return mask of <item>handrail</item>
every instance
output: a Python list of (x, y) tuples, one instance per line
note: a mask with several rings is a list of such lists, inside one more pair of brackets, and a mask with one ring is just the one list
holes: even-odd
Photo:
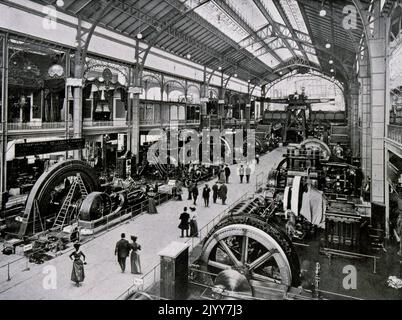
[(25, 123), (9, 123), (8, 122), (7, 127), (9, 131), (15, 131), (36, 130), (43, 130), (50, 129), (48, 130), (55, 129), (65, 129), (66, 127), (66, 122), (27, 122)]
[[(209, 223), (199, 230), (197, 238), (192, 238), (185, 242), (187, 244), (190, 246), (190, 251), (200, 244), (207, 236), (210, 231), (226, 216), (230, 214), (230, 213), (238, 204), (246, 199), (252, 195), (249, 193), (245, 193), (243, 196), (227, 208), (221, 213), (209, 222)], [(154, 271), (154, 281), (146, 287), (142, 284), (141, 291), (145, 291), (152, 287), (156, 282), (156, 274), (155, 276), (156, 269), (160, 268), (160, 262), (154, 266), (154, 267), (141, 277), (142, 283), (145, 283), (145, 279)], [(138, 287), (135, 283), (131, 286), (115, 299), (117, 300), (121, 299), (129, 295), (134, 289)], [(205, 233), (204, 237), (201, 236)]]
[(99, 121), (90, 121), (84, 120), (83, 122), (83, 126), (84, 128), (97, 127), (128, 127), (128, 122), (124, 120), (119, 120)]
[(402, 144), (402, 125), (398, 125), (390, 124), (388, 127), (388, 138)]
[(153, 126), (151, 125), (160, 126), (167, 126), (172, 124), (187, 125), (193, 124), (196, 125), (200, 124), (200, 120), (166, 120), (162, 121), (146, 120), (140, 120), (140, 125), (148, 125)]
[[(122, 222), (123, 220), (133, 219), (137, 216), (141, 215), (142, 213), (146, 212), (145, 208), (148, 208), (148, 199), (147, 199), (137, 204), (132, 206), (131, 206), (118, 212), (113, 215), (115, 218), (110, 221), (110, 217), (107, 217), (103, 220), (106, 220), (106, 229), (102, 232), (98, 233), (96, 236), (88, 237), (80, 243), (86, 243), (96, 238), (101, 236), (110, 231), (116, 228), (120, 227), (119, 223), (111, 229), (108, 224), (112, 221)], [(14, 260), (4, 265), (0, 266), (0, 270), (7, 268), (9, 269), (12, 265), (27, 259), (27, 264), (29, 257), (25, 256), (20, 256)], [(158, 194), (156, 199), (157, 205), (159, 205), (165, 202), (171, 198), (169, 195), (163, 194)], [(61, 251), (61, 255), (74, 250), (70, 248), (65, 251)], [(41, 251), (42, 249), (30, 253), (33, 254)], [(127, 217), (130, 213), (131, 217)], [(133, 212), (135, 214), (133, 217)]]

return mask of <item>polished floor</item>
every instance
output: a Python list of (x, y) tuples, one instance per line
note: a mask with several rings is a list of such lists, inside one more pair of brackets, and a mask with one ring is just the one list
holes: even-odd
[[(0, 268), (0, 300), (13, 299), (32, 299), (36, 300), (47, 299), (115, 299), (133, 285), (135, 277), (141, 276), (132, 275), (128, 269), (125, 274), (121, 272), (114, 254), (115, 245), (123, 231), (128, 235), (138, 235), (138, 241), (142, 246), (141, 256), (142, 270), (144, 274), (151, 270), (159, 261), (158, 253), (173, 241), (185, 242), (189, 239), (181, 239), (178, 227), (180, 214), (184, 206), (190, 206), (191, 202), (186, 200), (181, 202), (171, 201), (158, 207), (159, 214), (155, 215), (144, 214), (105, 233), (83, 245), (81, 249), (87, 257), (87, 264), (85, 270), (86, 277), (82, 286), (77, 288), (70, 280), (72, 264), (68, 257), (69, 252), (42, 265), (29, 265), (30, 271), (23, 271), (27, 267), (25, 259), (11, 265), (10, 270), (11, 281), (7, 281), (7, 268)], [(284, 149), (277, 149), (261, 158), (260, 164), (256, 168), (249, 184), (240, 184), (236, 175), (236, 167), (232, 166), (232, 177), (228, 189), (228, 204), (234, 203), (246, 193), (255, 191), (256, 179), (266, 179), (268, 172), (280, 162)], [(202, 228), (228, 207), (220, 204), (213, 205), (209, 208), (204, 208), (202, 199), (199, 198), (197, 207), (199, 228)], [(56, 289), (46, 289), (46, 284), (49, 279), (49, 271), (56, 271)], [(208, 183), (212, 186), (214, 181)]]

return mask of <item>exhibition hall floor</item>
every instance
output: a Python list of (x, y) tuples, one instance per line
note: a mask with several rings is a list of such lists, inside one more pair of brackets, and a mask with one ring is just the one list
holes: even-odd
[[(190, 238), (180, 238), (180, 231), (178, 227), (180, 214), (185, 206), (192, 207), (192, 202), (187, 200), (187, 190), (184, 190), (183, 201), (170, 201), (158, 207), (158, 214), (152, 215), (144, 214), (113, 229), (82, 245), (81, 250), (86, 256), (85, 279), (81, 287), (77, 287), (70, 281), (72, 262), (69, 258), (70, 251), (56, 258), (41, 265), (27, 265), (26, 258), (10, 265), (10, 281), (7, 281), (7, 267), (0, 268), (0, 300), (15, 299), (19, 300), (28, 299), (34, 300), (51, 299), (69, 299), (73, 300), (102, 299), (116, 299), (133, 285), (135, 276), (140, 279), (141, 275), (134, 275), (130, 273), (129, 259), (127, 259), (127, 268), (125, 273), (121, 272), (114, 253), (116, 243), (120, 238), (120, 233), (126, 233), (129, 241), (131, 235), (136, 235), (142, 247), (140, 252), (142, 269), (144, 275), (160, 262), (158, 253), (173, 241), (186, 242)], [(255, 192), (257, 179), (266, 181), (268, 173), (271, 169), (277, 166), (282, 158), (284, 149), (280, 148), (261, 157), (260, 162), (251, 178), (250, 184), (240, 184), (236, 166), (231, 167), (232, 174), (228, 188), (228, 196), (227, 205), (223, 206), (220, 199), (217, 204), (211, 204), (209, 208), (204, 207), (201, 191), (197, 202), (198, 224), (200, 230), (221, 213), (231, 204), (235, 202), (245, 194)], [(208, 182), (211, 187), (216, 180)], [(28, 266), (30, 270), (23, 271)], [(200, 190), (204, 185), (200, 185)]]

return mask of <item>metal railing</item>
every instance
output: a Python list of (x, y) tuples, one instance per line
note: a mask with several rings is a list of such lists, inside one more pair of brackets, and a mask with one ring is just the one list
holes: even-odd
[(112, 120), (110, 121), (84, 121), (83, 123), (83, 127), (86, 128), (95, 128), (114, 127), (128, 127), (129, 125), (127, 121), (121, 120)]
[(164, 121), (144, 120), (140, 120), (140, 125), (143, 126), (159, 126), (163, 127), (173, 125), (198, 125), (200, 124), (200, 120), (169, 120)]
[[(227, 208), (198, 231), (198, 237), (193, 237), (184, 243), (189, 245), (190, 252), (200, 244), (202, 243), (209, 233), (224, 217), (229, 216), (232, 210), (241, 202), (251, 197), (255, 196), (249, 193), (245, 193), (241, 198)], [(116, 300), (120, 300), (125, 298), (137, 290), (145, 292), (155, 285), (160, 279), (160, 267), (161, 269), (160, 262), (140, 278), (141, 285), (135, 284), (131, 286), (120, 295)], [(158, 274), (154, 273), (159, 270)]]
[(7, 125), (8, 131), (20, 131), (39, 130), (44, 130), (61, 129), (65, 129), (66, 127), (66, 122), (27, 122), (25, 123), (8, 123)]
[[(132, 220), (141, 214), (148, 212), (148, 198), (140, 203), (125, 209), (119, 211), (114, 214), (98, 220), (93, 223), (93, 228), (98, 228), (101, 224), (105, 225), (104, 231), (88, 236), (83, 236), (81, 240), (82, 244), (86, 243), (95, 239), (114, 229), (119, 227), (121, 223), (128, 220)], [(5, 264), (0, 266), (0, 283), (4, 281), (9, 281), (19, 272), (24, 272), (29, 270), (29, 256), (21, 255), (18, 258)], [(172, 196), (168, 194), (157, 194), (155, 197), (155, 202), (157, 206), (170, 200)], [(59, 256), (73, 250), (71, 247), (58, 253)], [(31, 252), (30, 254), (36, 253), (42, 250), (41, 248), (36, 252)]]
[(388, 128), (388, 138), (397, 142), (401, 144), (402, 144), (402, 125), (389, 125)]
[[(7, 126), (8, 131), (21, 131), (44, 130), (58, 130), (66, 128), (67, 122), (27, 122), (25, 123), (8, 123)], [(201, 120), (182, 120), (160, 121), (144, 120), (140, 120), (140, 126), (159, 126), (164, 127), (174, 125), (178, 125), (182, 126), (187, 125), (199, 125)], [(85, 120), (83, 123), (83, 128), (90, 128), (123, 127), (130, 127), (130, 122), (122, 120), (100, 121), (96, 121)], [(73, 123), (69, 121), (69, 127), (73, 127)], [(0, 132), (2, 129), (2, 124), (0, 124)]]

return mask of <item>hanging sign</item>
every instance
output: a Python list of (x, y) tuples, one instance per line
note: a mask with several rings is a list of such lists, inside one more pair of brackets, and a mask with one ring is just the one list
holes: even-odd
[(141, 94), (142, 92), (142, 88), (140, 87), (129, 87), (128, 90), (129, 93), (132, 94)]
[(24, 143), (20, 144), (15, 144), (15, 157), (22, 157), (36, 155), (53, 153), (74, 150), (85, 149), (85, 139), (67, 139), (65, 140), (57, 140), (37, 142)]
[(82, 87), (83, 85), (83, 79), (71, 78), (67, 78), (66, 83), (67, 86), (76, 87)]

